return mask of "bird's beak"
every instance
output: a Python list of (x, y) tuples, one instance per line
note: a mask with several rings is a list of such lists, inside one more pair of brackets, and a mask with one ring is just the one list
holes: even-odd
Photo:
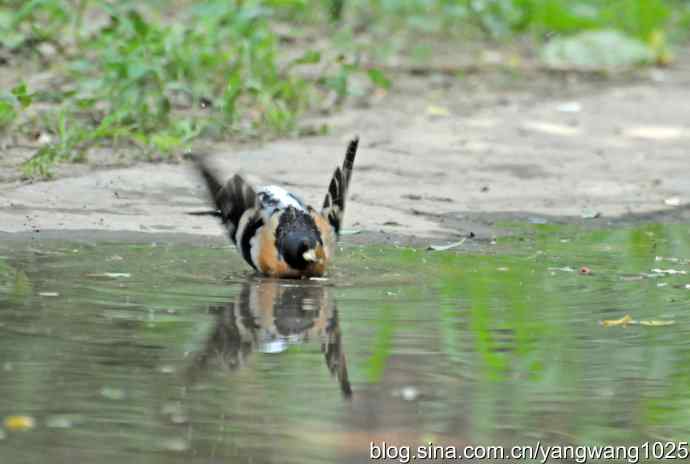
[(305, 261), (310, 262), (317, 262), (318, 260), (314, 249), (311, 249), (305, 252), (304, 252), (302, 256)]

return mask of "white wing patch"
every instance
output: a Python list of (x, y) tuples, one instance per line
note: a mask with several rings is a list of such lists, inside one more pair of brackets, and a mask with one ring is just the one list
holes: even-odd
[(277, 210), (284, 209), (291, 206), (300, 211), (306, 211), (306, 207), (303, 201), (297, 196), (278, 186), (272, 185), (262, 187), (257, 190), (257, 197), (262, 209), (270, 216)]
[[(251, 259), (254, 264), (255, 269), (260, 270), (259, 263), (259, 254), (260, 252), (258, 244), (260, 233), (259, 229), (258, 233), (253, 236), (250, 240), (250, 247)], [(267, 227), (265, 225), (261, 227)]]

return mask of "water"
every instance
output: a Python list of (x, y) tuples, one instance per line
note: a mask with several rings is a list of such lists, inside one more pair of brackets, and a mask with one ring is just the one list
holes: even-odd
[[(40, 241), (0, 242), (0, 416), (5, 422), (0, 433), (0, 462), (97, 462), (101, 463), (238, 462), (366, 462), (371, 443), (468, 445), (601, 444), (628, 445), (667, 440), (687, 441), (690, 431), (690, 288), (690, 237), (687, 226), (654, 225), (606, 230), (586, 230), (573, 226), (513, 225), (514, 235), (467, 250), (440, 252), (376, 246), (346, 246), (338, 255), (337, 268), (327, 281), (277, 281), (253, 277), (232, 249), (179, 243), (148, 243), (80, 242)], [(599, 321), (620, 319), (627, 314), (639, 324), (604, 326)]]

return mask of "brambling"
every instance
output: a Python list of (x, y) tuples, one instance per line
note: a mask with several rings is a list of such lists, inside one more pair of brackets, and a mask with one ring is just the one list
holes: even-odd
[(340, 231), (344, 213), (345, 203), (358, 145), (358, 138), (354, 138), (348, 145), (343, 165), (336, 168), (320, 211), (306, 204), (297, 196), (278, 186), (273, 185), (255, 188), (239, 175), (235, 175), (223, 184), (204, 158), (195, 158), (196, 165), (205, 181), (216, 208), (215, 214), (222, 220), (230, 238), (237, 247), (245, 261), (260, 273), (268, 276), (286, 278), (298, 278), (323, 275), (334, 254), (336, 241)]

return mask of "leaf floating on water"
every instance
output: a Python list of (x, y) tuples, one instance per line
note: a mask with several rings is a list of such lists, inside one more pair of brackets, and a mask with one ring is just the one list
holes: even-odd
[(83, 421), (83, 419), (81, 416), (73, 414), (65, 414), (63, 415), (54, 415), (47, 418), (45, 422), (45, 425), (50, 428), (66, 429), (74, 427), (77, 424)]
[(674, 325), (676, 321), (672, 320), (643, 320), (638, 322), (640, 323), (638, 324), (645, 326), (651, 326), (655, 327), (664, 326)]
[(102, 388), (100, 392), (101, 396), (111, 400), (121, 400), (125, 398), (125, 393), (122, 389), (110, 387), (107, 386)]
[(626, 327), (633, 321), (630, 315), (626, 313), (626, 315), (621, 318), (622, 319), (608, 320), (601, 320), (600, 323), (603, 327), (607, 327), (620, 326)]
[(643, 320), (639, 321), (633, 320), (629, 314), (626, 314), (623, 318), (614, 320), (604, 320), (600, 321), (600, 325), (604, 327), (608, 327), (619, 326), (627, 327), (629, 325), (638, 325), (652, 327), (658, 327), (674, 325), (676, 321), (672, 320)]
[(116, 279), (119, 278), (130, 278), (132, 274), (128, 273), (116, 273), (106, 272), (104, 273), (97, 273), (87, 274), (87, 277), (103, 277)]
[(549, 267), (548, 270), (551, 271), (573, 272), (575, 272), (576, 271), (572, 268), (565, 266), (567, 267)]
[(164, 366), (160, 366), (158, 370), (162, 373), (167, 374), (171, 374), (175, 372), (175, 367), (171, 365), (162, 365)]
[(658, 274), (677, 275), (686, 275), (687, 271), (683, 270), (667, 269), (662, 269), (656, 268), (651, 270), (651, 272)]
[[(667, 261), (676, 263), (681, 261), (680, 258), (672, 257), (655, 256), (655, 261), (658, 262), (663, 261)], [(685, 261), (686, 263), (688, 262), (686, 261)]]
[(446, 245), (429, 245), (427, 249), (429, 251), (444, 251), (461, 246), (466, 240), (466, 238), (463, 238), (463, 239), (457, 242)]
[(4, 421), (5, 428), (10, 431), (26, 431), (32, 429), (35, 425), (35, 421), (32, 417), (28, 416), (7, 416)]
[(161, 441), (160, 446), (162, 450), (176, 452), (183, 452), (189, 450), (190, 446), (187, 440), (183, 438), (168, 438)]
[(60, 294), (57, 292), (39, 292), (39, 296), (46, 297), (58, 297)]

